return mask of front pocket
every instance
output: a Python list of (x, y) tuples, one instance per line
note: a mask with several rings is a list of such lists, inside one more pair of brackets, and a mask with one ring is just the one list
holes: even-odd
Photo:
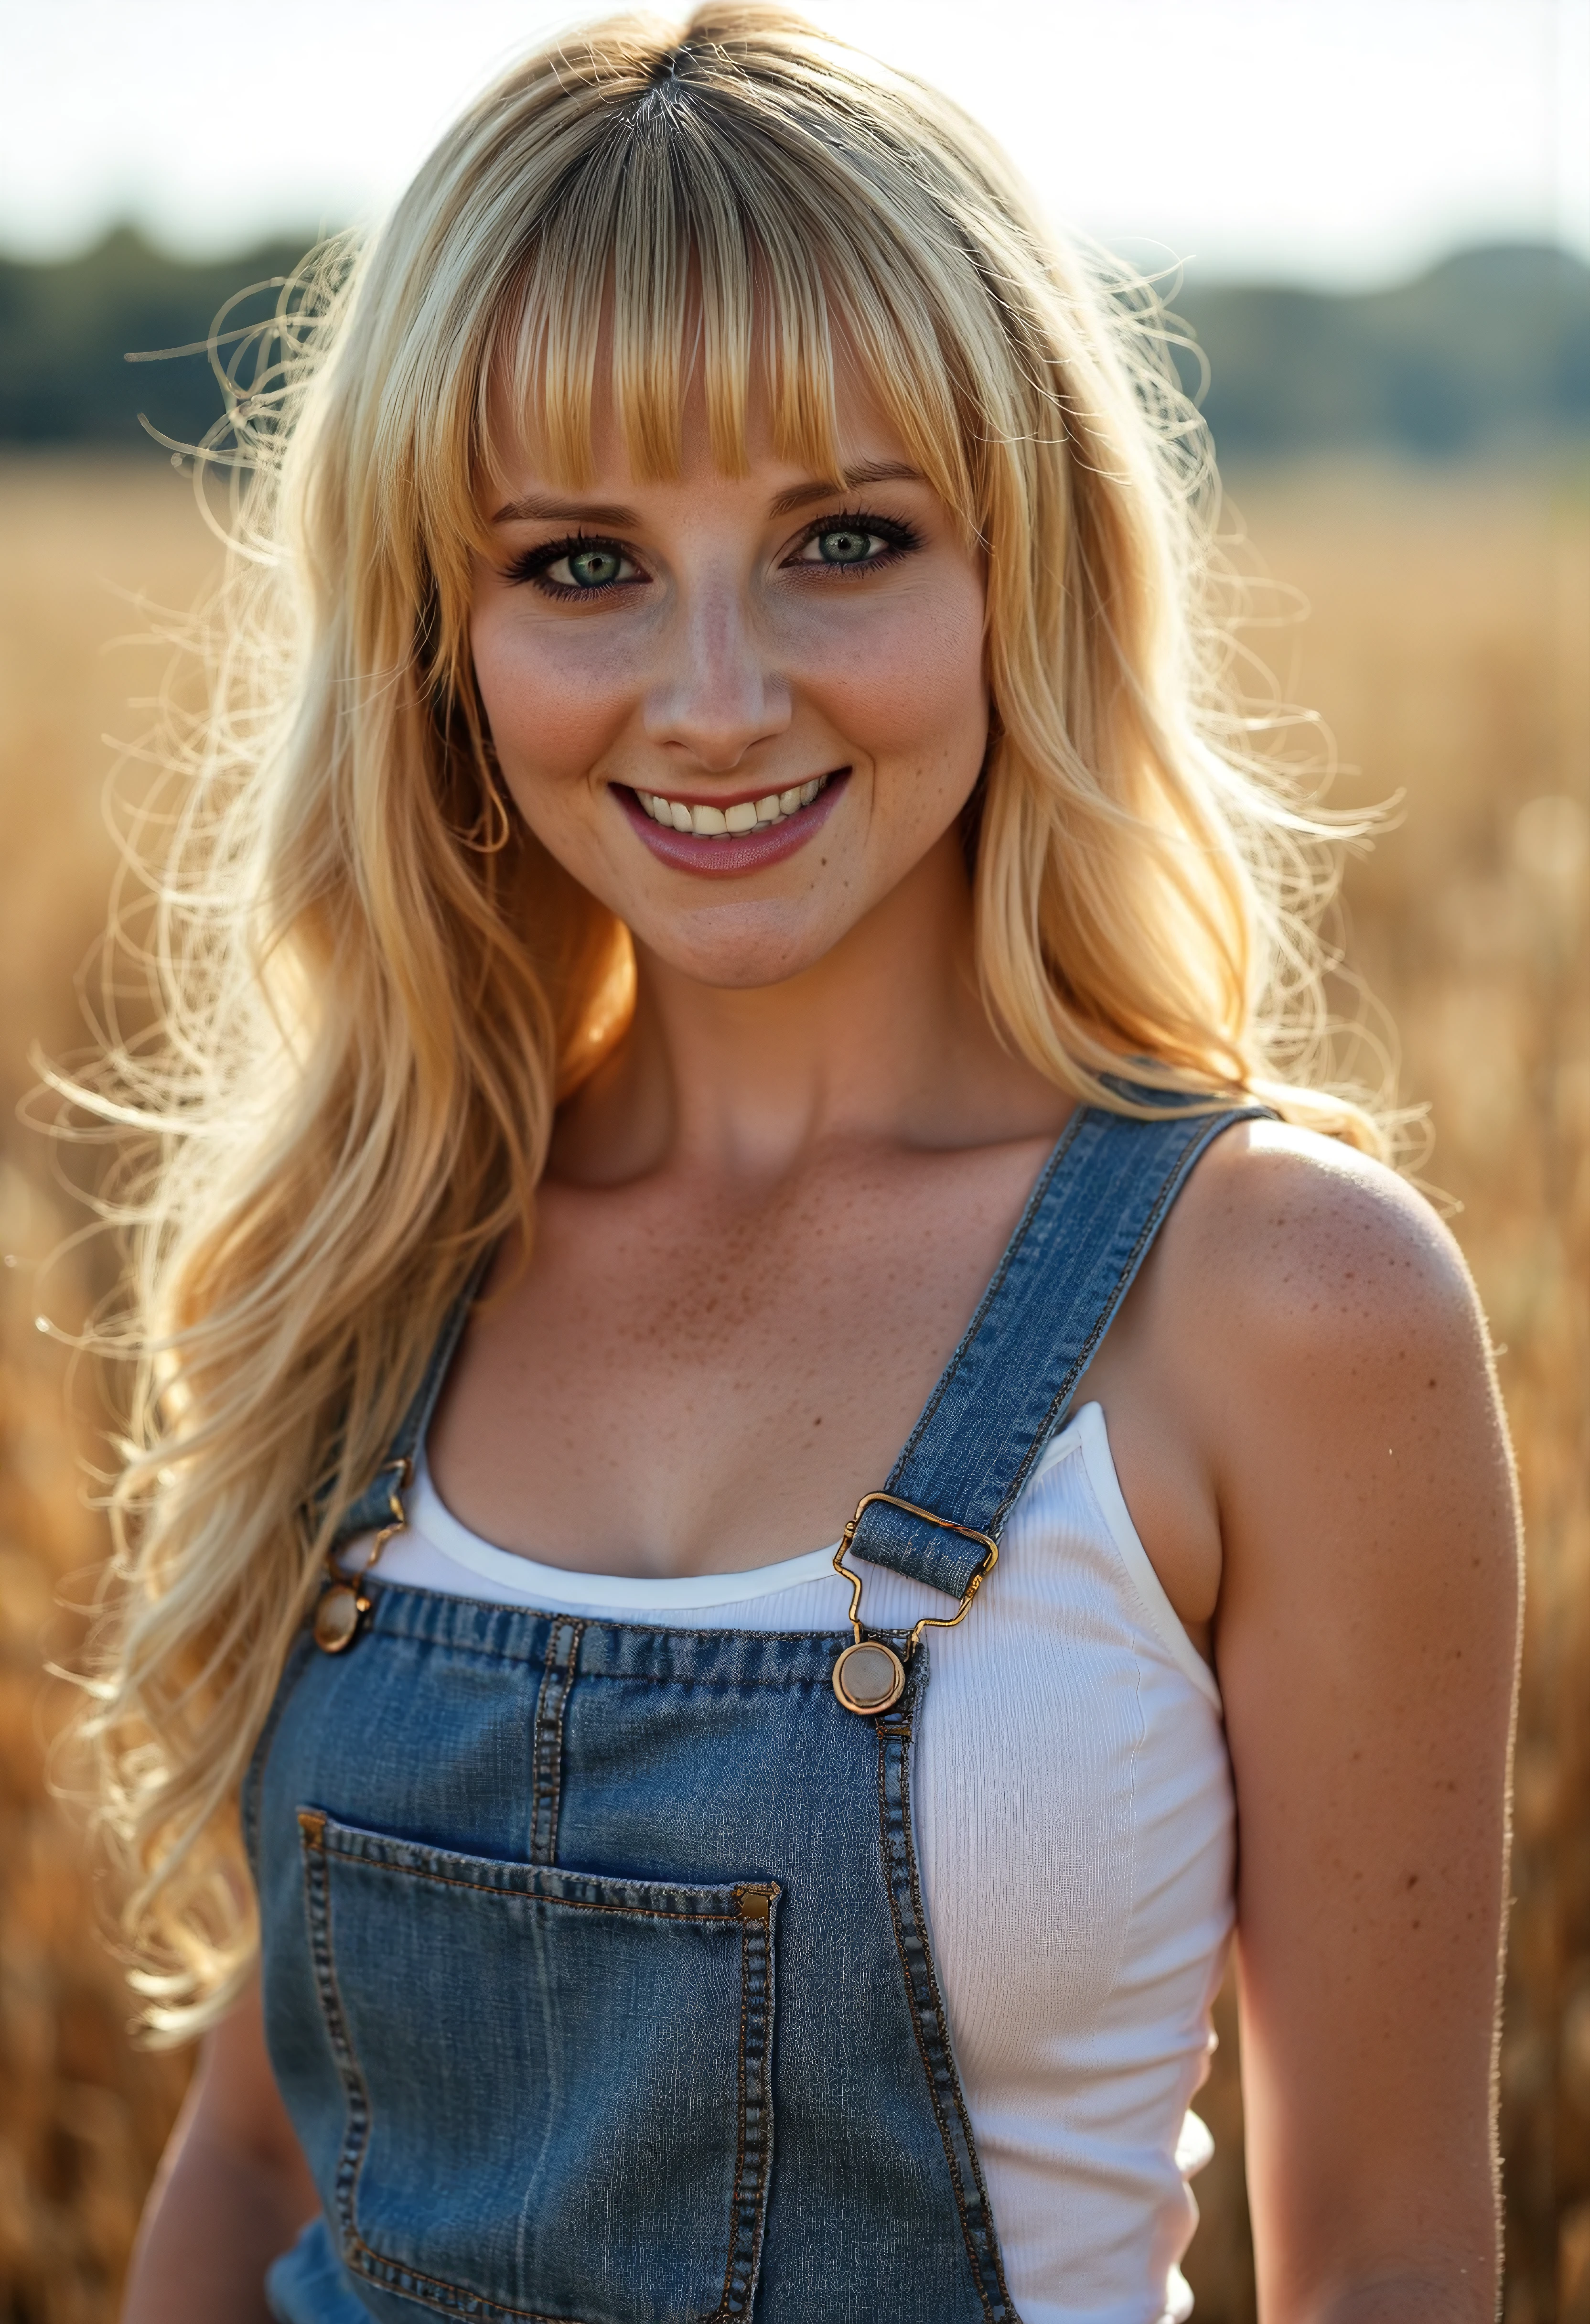
[(770, 2165), (775, 1884), (682, 1887), (469, 1856), (351, 1827), (311, 1807), (299, 1811), (309, 1934), (322, 2011), (346, 2093), (346, 2124), (331, 2209), (345, 2264), (369, 2284), (433, 2310), (500, 2324), (691, 2324), (749, 2315), (755, 2286)]

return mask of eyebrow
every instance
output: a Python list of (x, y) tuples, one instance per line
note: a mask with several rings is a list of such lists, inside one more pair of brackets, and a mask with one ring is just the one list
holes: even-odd
[[(556, 500), (528, 496), (508, 503), (492, 516), (492, 524), (535, 521), (603, 524), (637, 530), (643, 521), (638, 512), (622, 504)], [(904, 463), (882, 461), (859, 464), (844, 484), (832, 479), (822, 479), (791, 488), (775, 496), (768, 512), (775, 518), (859, 486), (888, 481), (925, 483), (921, 472)]]
[(636, 529), (641, 521), (638, 512), (620, 504), (567, 502), (529, 496), (508, 503), (495, 512), (492, 520), (493, 525), (529, 521), (560, 522), (593, 522)]
[(788, 514), (804, 506), (861, 486), (888, 481), (925, 483), (923, 474), (906, 464), (884, 461), (862, 463), (853, 469), (844, 484), (832, 479), (820, 480), (780, 493), (771, 503), (770, 513), (775, 516)]

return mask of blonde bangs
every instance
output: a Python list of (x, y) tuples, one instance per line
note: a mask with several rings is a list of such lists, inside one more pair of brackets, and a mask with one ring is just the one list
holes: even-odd
[[(976, 533), (979, 500), (966, 456), (966, 417), (951, 392), (943, 318), (931, 312), (902, 263), (905, 234), (819, 146), (766, 142), (666, 80), (596, 147), (539, 226), (516, 291), (517, 317), (493, 335), (509, 344), (489, 366), (503, 387), (501, 405), (540, 470), (570, 488), (590, 484), (596, 409), (611, 410), (633, 475), (644, 482), (677, 476), (683, 461), (685, 401), (700, 384), (712, 458), (727, 475), (745, 475), (751, 460), (747, 429), (754, 400), (766, 410), (775, 456), (815, 475), (845, 482), (836, 396), (840, 366), (849, 366), (944, 503)], [(487, 447), (494, 480), (501, 481), (500, 447)]]

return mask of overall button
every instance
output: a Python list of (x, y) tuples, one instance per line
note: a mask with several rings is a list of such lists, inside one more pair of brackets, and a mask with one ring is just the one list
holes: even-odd
[(316, 1608), (313, 1627), (317, 1645), (327, 1654), (341, 1653), (351, 1644), (358, 1629), (363, 1611), (356, 1591), (346, 1583), (336, 1583), (324, 1591)]
[(851, 1644), (843, 1650), (833, 1665), (832, 1676), (835, 1694), (845, 1709), (859, 1715), (874, 1715), (887, 1710), (897, 1701), (905, 1684), (905, 1665), (894, 1648), (881, 1640), (870, 1639)]

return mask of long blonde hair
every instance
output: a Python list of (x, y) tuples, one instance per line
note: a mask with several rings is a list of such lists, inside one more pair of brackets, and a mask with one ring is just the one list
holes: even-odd
[(1300, 909), (1320, 825), (1247, 758), (1220, 689), (1227, 642), (1205, 594), (1212, 464), (1145, 301), (1046, 238), (1003, 156), (952, 104), (775, 9), (717, 0), (679, 27), (626, 16), (538, 52), (504, 75), (446, 136), (367, 250), (324, 252), (284, 294), (267, 361), (229, 372), (231, 456), (245, 474), (212, 712), (156, 895), (163, 1049), (120, 1052), (95, 1103), (154, 1145), (135, 1212), (130, 1322), (138, 1372), (115, 1506), (118, 1590), (92, 1711), (109, 1829), (130, 1872), (125, 1926), (152, 2034), (177, 2039), (220, 2011), (250, 1969), (255, 1933), (234, 1823), (237, 1787), (342, 1508), (375, 1471), (446, 1308), (485, 1247), (514, 1225), (528, 1234), (556, 1102), (623, 1028), (634, 970), (626, 932), (562, 872), (500, 798), (469, 658), (468, 608), (494, 392), (511, 392), (552, 470), (577, 483), (589, 468), (593, 399), (609, 389), (637, 471), (673, 471), (690, 367), (700, 364), (715, 458), (742, 470), (748, 398), (765, 388), (779, 455), (838, 477), (832, 350), (841, 332), (908, 452), (986, 555), (993, 726), (975, 848), (976, 952), (989, 1017), (1011, 1047), (1080, 1100), (1117, 1106), (1111, 1071), (1192, 1094), (1260, 1089), (1289, 1113), (1368, 1144), (1374, 1132), (1350, 1102), (1301, 1088), (1320, 1023), (1315, 962)]

